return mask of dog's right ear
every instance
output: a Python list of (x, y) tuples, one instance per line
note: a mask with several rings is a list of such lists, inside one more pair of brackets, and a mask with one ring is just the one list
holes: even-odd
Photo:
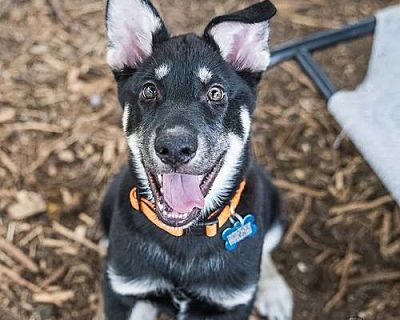
[(160, 16), (152, 4), (147, 0), (108, 0), (106, 12), (106, 20), (108, 39), (108, 44), (107, 61), (114, 72), (118, 72), (127, 68), (135, 70), (138, 65), (151, 55), (154, 45), (168, 39), (169, 35), (167, 30)]

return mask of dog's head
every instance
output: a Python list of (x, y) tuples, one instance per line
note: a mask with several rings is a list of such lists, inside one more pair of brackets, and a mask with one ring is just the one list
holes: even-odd
[(123, 128), (127, 138), (130, 151), (130, 162), (138, 182), (139, 193), (155, 203), (158, 216), (165, 223), (171, 226), (189, 227), (203, 215), (209, 213), (225, 203), (236, 187), (241, 178), (247, 157), (251, 115), (255, 107), (255, 88), (263, 71), (268, 67), (270, 55), (268, 48), (269, 20), (276, 12), (275, 7), (268, 1), (261, 2), (239, 12), (214, 18), (208, 25), (202, 37), (191, 34), (171, 38), (154, 6), (148, 0), (108, 0), (106, 17), (109, 42), (107, 60), (113, 71), (118, 84), (119, 99), (123, 109)]

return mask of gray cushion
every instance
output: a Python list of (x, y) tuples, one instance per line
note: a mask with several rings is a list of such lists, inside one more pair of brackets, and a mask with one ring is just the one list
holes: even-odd
[(355, 91), (340, 91), (332, 96), (328, 104), (331, 113), (349, 136), (371, 166), (394, 197), (400, 204), (400, 5), (387, 8), (377, 13), (377, 23), (372, 52), (367, 74), (362, 84)]

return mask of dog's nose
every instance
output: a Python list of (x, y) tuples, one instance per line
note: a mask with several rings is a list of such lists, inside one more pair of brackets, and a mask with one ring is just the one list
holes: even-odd
[(163, 162), (174, 167), (177, 167), (186, 163), (187, 163), (195, 156), (198, 146), (196, 137), (188, 133), (165, 133), (157, 136), (156, 138), (154, 147), (157, 155), (161, 160)]

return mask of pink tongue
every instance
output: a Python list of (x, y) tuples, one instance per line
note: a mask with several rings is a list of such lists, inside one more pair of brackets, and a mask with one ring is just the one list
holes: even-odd
[(198, 176), (193, 175), (175, 174), (163, 174), (163, 190), (164, 198), (166, 202), (171, 208), (177, 212), (182, 213), (187, 213), (191, 211), (195, 207), (200, 208), (204, 208), (204, 197), (201, 192), (199, 185), (199, 180)]

